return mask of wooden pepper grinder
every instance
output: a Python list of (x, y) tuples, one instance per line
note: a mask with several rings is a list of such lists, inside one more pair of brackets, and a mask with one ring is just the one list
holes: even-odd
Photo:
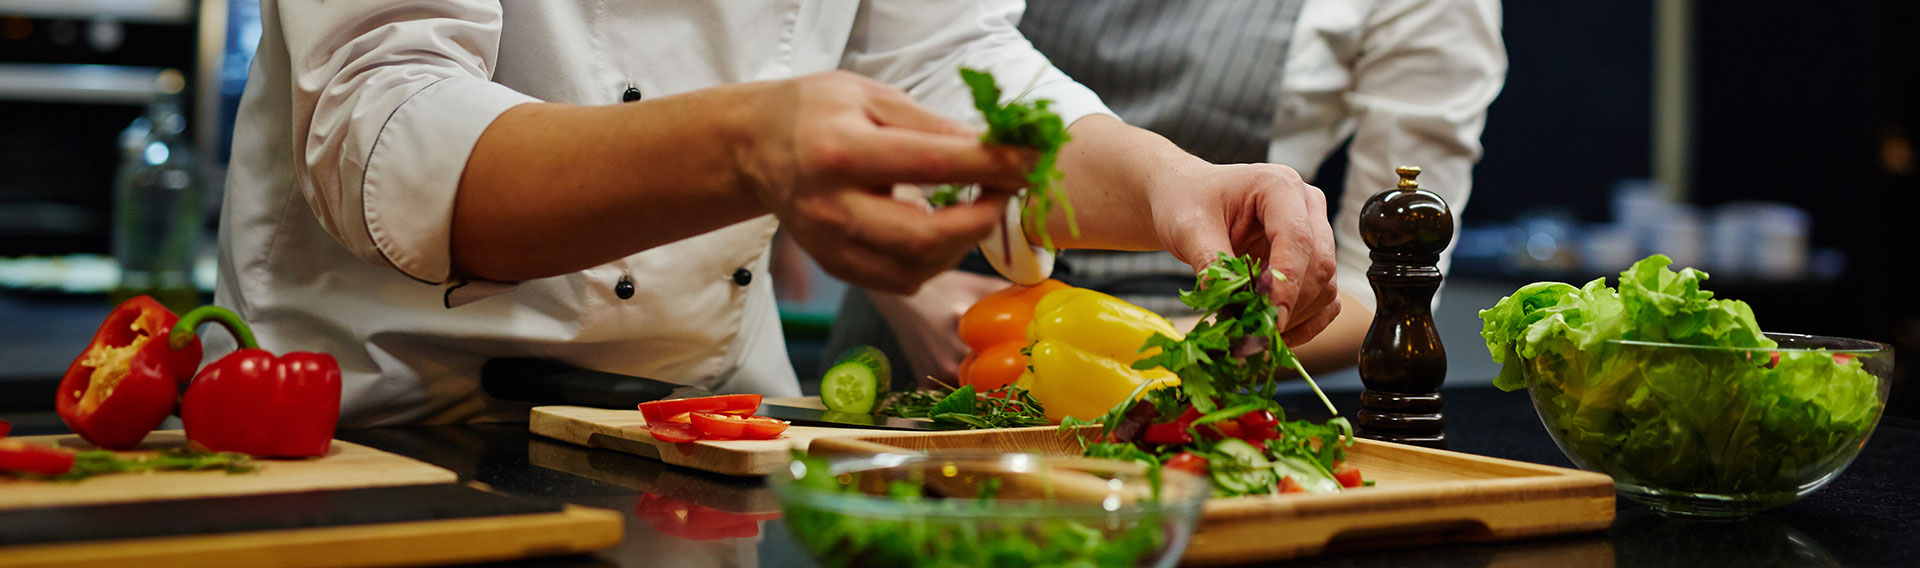
[(1376, 313), (1362, 345), (1358, 365), (1364, 387), (1356, 432), (1363, 438), (1438, 448), (1446, 447), (1440, 390), (1446, 374), (1446, 355), (1432, 318), (1431, 301), (1443, 278), (1437, 266), (1439, 256), (1453, 236), (1454, 224), (1448, 205), (1438, 195), (1419, 188), (1416, 178), (1421, 169), (1413, 166), (1400, 166), (1398, 187), (1376, 194), (1365, 203), (1358, 223), (1362, 239), (1371, 251), (1372, 263), (1367, 275), (1377, 300)]

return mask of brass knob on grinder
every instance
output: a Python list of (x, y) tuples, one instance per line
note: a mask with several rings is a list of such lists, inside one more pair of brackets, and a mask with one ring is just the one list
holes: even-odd
[(1364, 204), (1359, 222), (1363, 242), (1370, 248), (1372, 263), (1366, 275), (1377, 300), (1374, 318), (1362, 345), (1358, 363), (1364, 390), (1356, 425), (1357, 434), (1364, 438), (1432, 447), (1446, 447), (1440, 390), (1446, 375), (1446, 353), (1433, 322), (1431, 302), (1443, 278), (1436, 264), (1454, 233), (1453, 217), (1443, 198), (1419, 187), (1417, 166), (1400, 166), (1398, 187), (1379, 192)]

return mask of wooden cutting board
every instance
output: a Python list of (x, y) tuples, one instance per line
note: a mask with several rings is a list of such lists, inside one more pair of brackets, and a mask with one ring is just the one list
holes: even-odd
[(565, 406), (533, 407), (530, 419), (530, 429), (535, 434), (578, 445), (609, 449), (659, 459), (669, 464), (733, 476), (762, 476), (788, 464), (792, 449), (805, 449), (812, 440), (827, 437), (865, 436), (889, 433), (883, 430), (802, 426), (792, 426), (781, 439), (764, 440), (699, 441), (687, 443), (662, 442), (650, 435), (639, 411)]
[[(1447, 542), (1479, 542), (1604, 530), (1614, 519), (1614, 491), (1611, 477), (1597, 473), (1361, 439), (1349, 451), (1348, 461), (1377, 485), (1329, 495), (1252, 496), (1209, 500), (1183, 562), (1204, 565), (1269, 561), (1315, 555), (1325, 551), (1422, 545)], [(1050, 428), (900, 434), (892, 431), (841, 439), (818, 439), (814, 451), (870, 451), (875, 443), (913, 450), (968, 449), (1079, 455), (1079, 446), (1072, 433)]]
[[(512, 560), (535, 556), (583, 553), (615, 545), (623, 535), (623, 517), (615, 511), (570, 505), (554, 505), (503, 496), (460, 485), (430, 484), (403, 486), (18, 510), (2, 523), (17, 523), (21, 517), (49, 523), (4, 537), (25, 538), (27, 543), (0, 547), (0, 568), (79, 567), (126, 568), (225, 566), (329, 567), (423, 565)], [(120, 536), (98, 538), (101, 529)], [(56, 541), (35, 541), (53, 534)]]
[[(0, 509), (117, 503), (189, 498), (246, 495), (316, 490), (424, 484), (451, 483), (458, 478), (454, 472), (427, 463), (356, 444), (335, 440), (327, 457), (301, 460), (257, 460), (258, 470), (234, 475), (221, 471), (129, 473), (99, 476), (72, 482), (32, 480), (0, 477)], [(153, 432), (135, 449), (119, 453), (125, 456), (150, 454), (164, 448), (182, 447), (186, 444), (183, 432), (176, 430)], [(24, 442), (85, 450), (95, 449), (76, 435), (8, 438)]]

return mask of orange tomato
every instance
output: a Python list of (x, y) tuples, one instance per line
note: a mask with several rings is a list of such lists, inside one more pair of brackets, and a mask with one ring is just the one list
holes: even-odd
[(1050, 279), (1033, 286), (1014, 285), (984, 297), (968, 309), (959, 319), (958, 330), (960, 338), (976, 354), (992, 346), (1005, 343), (1020, 343), (1024, 346), (1026, 339), (1026, 329), (1034, 314), (1034, 307), (1040, 298), (1053, 291), (1070, 287), (1061, 281)]
[(971, 355), (962, 364), (959, 374), (959, 381), (962, 386), (971, 385), (979, 392), (989, 391), (1014, 382), (1027, 369), (1029, 357), (1020, 351), (1026, 347), (1023, 343), (1003, 343), (986, 348)]

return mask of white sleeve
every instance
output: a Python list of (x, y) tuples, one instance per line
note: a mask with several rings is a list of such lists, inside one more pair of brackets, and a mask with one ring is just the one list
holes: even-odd
[[(1503, 87), (1508, 62), (1500, 34), (1501, 8), (1497, 0), (1381, 0), (1365, 18), (1346, 102), (1357, 124), (1349, 153), (1349, 165), (1335, 223), (1339, 286), (1373, 309), (1375, 301), (1364, 274), (1371, 263), (1358, 231), (1358, 212), (1369, 196), (1395, 185), (1397, 165), (1421, 166), (1420, 185), (1445, 199), (1454, 214), (1456, 243), (1461, 215), (1466, 207), (1472, 183), (1471, 172), (1482, 151), (1480, 140), (1488, 107)], [(1439, 262), (1445, 272), (1452, 249), (1451, 244)]]
[(444, 283), (450, 275), (450, 227), (455, 194), (470, 153), (482, 132), (506, 109), (536, 99), (491, 81), (500, 41), (502, 12), (498, 1), (289, 0), (277, 3), (276, 15), (284, 34), (292, 70), (292, 118), (297, 183), (325, 230), (360, 258), (393, 267), (417, 280)]
[(1058, 70), (1016, 30), (1026, 5), (1021, 0), (942, 0), (915, 2), (863, 1), (841, 67), (898, 87), (937, 113), (978, 126), (984, 124), (972, 103), (971, 92), (959, 76), (959, 68), (966, 67), (992, 72), (1002, 88), (1004, 99), (1010, 100), (1032, 83), (1028, 99), (1050, 99), (1067, 125), (1093, 113), (1115, 116), (1093, 92)]

